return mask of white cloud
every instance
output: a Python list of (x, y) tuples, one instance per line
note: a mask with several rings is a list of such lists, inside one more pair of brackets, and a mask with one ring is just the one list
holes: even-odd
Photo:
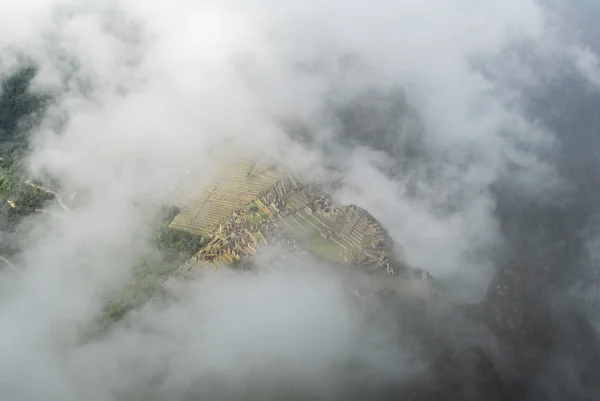
[[(144, 244), (142, 232), (148, 216), (135, 206), (138, 200), (158, 202), (191, 171), (202, 172), (211, 161), (207, 151), (227, 138), (246, 149), (260, 149), (286, 160), (290, 166), (308, 170), (327, 156), (291, 143), (277, 119), (297, 115), (316, 128), (315, 136), (336, 130), (327, 122), (324, 97), (335, 90), (341, 104), (366, 87), (388, 88), (400, 85), (422, 117), (427, 131), (422, 139), (431, 161), (415, 168), (416, 196), (406, 197), (406, 181), (393, 181), (377, 168), (381, 155), (362, 149), (344, 149), (346, 186), (337, 196), (365, 207), (380, 219), (402, 246), (408, 262), (442, 277), (458, 277), (468, 283), (465, 292), (484, 289), (493, 262), (487, 255), (503, 243), (489, 186), (502, 175), (510, 174), (509, 165), (520, 166), (517, 184), (534, 196), (550, 194), (557, 179), (536, 151), (552, 147), (553, 136), (527, 118), (521, 103), (521, 91), (559, 73), (562, 67), (580, 67), (594, 82), (597, 74), (597, 58), (562, 34), (553, 15), (532, 0), (445, 1), (421, 0), (329, 1), (280, 2), (263, 0), (247, 1), (40, 1), (27, 0), (0, 4), (0, 49), (3, 62), (14, 59), (13, 48), (22, 51), (42, 65), (37, 84), (57, 90), (60, 109), (68, 111), (71, 121), (61, 136), (44, 129), (38, 133), (31, 163), (33, 172), (44, 169), (59, 177), (67, 189), (91, 188), (91, 200), (85, 208), (62, 219), (49, 219), (21, 257), (29, 272), (9, 300), (0, 305), (0, 324), (3, 328), (0, 374), (5, 380), (5, 400), (82, 399), (113, 400), (149, 381), (147, 374), (161, 374), (160, 364), (170, 357), (168, 385), (182, 391), (202, 374), (209, 375), (215, 366), (241, 376), (251, 370), (313, 380), (308, 369), (329, 373), (329, 362), (352, 349), (358, 324), (332, 283), (315, 272), (299, 273), (298, 283), (281, 276), (228, 277), (212, 298), (199, 297), (191, 306), (175, 308), (148, 323), (161, 334), (147, 335), (136, 325), (110, 335), (101, 342), (80, 347), (67, 342), (99, 306), (106, 288), (123, 280)], [(364, 68), (342, 75), (338, 58), (352, 52), (364, 61)], [(267, 349), (291, 364), (277, 372), (258, 366)], [(389, 363), (385, 356), (364, 347), (379, 369)], [(240, 372), (235, 353), (246, 354), (247, 364)], [(313, 63), (317, 72), (307, 75), (298, 66)], [(389, 333), (384, 328), (365, 333), (370, 339)], [(328, 383), (317, 380), (321, 392)], [(195, 322), (197, 311), (207, 315)], [(0, 65), (7, 72), (14, 63)]]

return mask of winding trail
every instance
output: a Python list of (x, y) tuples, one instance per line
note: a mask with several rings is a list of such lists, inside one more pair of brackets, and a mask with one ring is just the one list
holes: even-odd
[[(42, 186), (38, 185), (34, 183), (29, 180), (26, 180), (25, 184), (37, 189), (38, 189), (47, 193), (54, 194), (55, 198), (60, 206), (64, 211), (71, 212), (71, 210), (66, 206), (62, 200), (61, 196), (57, 193)], [(0, 261), (2, 262), (12, 270), (18, 274), (21, 274), (21, 270), (6, 258), (0, 255)], [(40, 212), (52, 214), (58, 215), (56, 213), (41, 209), (36, 209), (35, 212)], [(14, 203), (9, 201), (10, 207), (15, 207)]]
[(44, 213), (60, 217), (62, 217), (64, 216), (59, 213), (54, 212), (43, 209), (35, 209), (34, 212), (39, 213)]
[(62, 209), (68, 212), (72, 211), (66, 206), (62, 200), (62, 198), (59, 194), (40, 185), (38, 185), (34, 183), (29, 180), (28, 179), (25, 183), (25, 184), (37, 189), (38, 189), (47, 193), (53, 194), (59, 205)]
[(13, 264), (6, 258), (2, 256), (0, 256), (0, 261), (3, 261), (10, 269), (19, 274), (21, 274), (21, 270), (18, 268)]

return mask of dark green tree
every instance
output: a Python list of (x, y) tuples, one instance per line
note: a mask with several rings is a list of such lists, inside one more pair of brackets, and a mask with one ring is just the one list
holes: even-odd
[[(24, 216), (40, 206), (52, 196), (25, 184), (26, 177), (23, 159), (26, 155), (29, 148), (31, 132), (42, 120), (52, 99), (49, 93), (33, 90), (31, 84), (38, 71), (37, 65), (26, 61), (20, 68), (4, 76), (0, 75), (0, 202), (2, 206), (0, 210), (0, 234), (2, 238), (0, 246), (0, 251), (6, 256), (18, 251), (15, 228)], [(16, 209), (5, 201), (13, 201)]]

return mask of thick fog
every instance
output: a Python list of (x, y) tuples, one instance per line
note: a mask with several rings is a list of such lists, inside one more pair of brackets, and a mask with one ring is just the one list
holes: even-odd
[[(0, 308), (0, 399), (14, 401), (50, 400), (333, 399), (370, 397), (381, 388), (400, 386), (426, 376), (429, 363), (419, 336), (408, 331), (401, 307), (373, 299), (360, 303), (348, 288), (359, 287), (371, 293), (366, 277), (342, 272), (311, 259), (279, 261), (277, 248), (258, 258), (258, 273), (221, 271), (193, 285), (179, 302), (145, 306), (101, 333), (88, 334), (110, 293), (126, 281), (139, 256), (149, 251), (153, 206), (173, 203), (173, 194), (188, 194), (208, 183), (213, 150), (236, 149), (265, 155), (309, 179), (337, 182), (332, 196), (341, 203), (360, 205), (378, 219), (401, 247), (406, 264), (427, 270), (447, 287), (450, 303), (481, 302), (495, 271), (517, 256), (541, 261), (571, 300), (593, 321), (600, 237), (597, 215), (600, 79), (595, 3), (521, 0), (377, 0), (280, 2), (271, 0), (234, 1), (136, 0), (25, 0), (0, 3), (0, 75), (4, 77), (29, 64), (39, 67), (31, 90), (51, 93), (54, 99), (42, 121), (32, 129), (30, 150), (24, 157), (30, 177), (50, 177), (59, 183), (61, 196), (85, 192), (85, 201), (72, 212), (56, 202), (21, 222), (21, 251), (11, 259), (19, 273), (5, 268)], [(500, 352), (482, 327), (465, 326), (455, 316), (432, 324)]]

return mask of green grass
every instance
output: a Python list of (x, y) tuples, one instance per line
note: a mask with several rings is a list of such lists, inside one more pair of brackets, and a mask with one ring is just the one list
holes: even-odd
[(182, 253), (171, 250), (165, 250), (161, 251), (152, 251), (140, 257), (132, 270), (132, 276), (129, 282), (119, 291), (110, 298), (103, 312), (102, 320), (107, 324), (111, 321), (117, 321), (123, 318), (127, 312), (140, 307), (144, 305), (160, 287), (162, 281), (174, 271), (191, 256), (186, 253)]
[(280, 227), (283, 229), (288, 229), (284, 222), (291, 228), (293, 236), (306, 248), (310, 251), (329, 260), (336, 262), (343, 262), (343, 258), (338, 255), (341, 253), (343, 254), (344, 249), (330, 239), (324, 237), (313, 227), (307, 223), (302, 225), (303, 221), (300, 217), (295, 218), (299, 223), (309, 231), (308, 233), (304, 230), (288, 216), (283, 219), (280, 223)]
[(246, 217), (248, 221), (249, 222), (255, 224), (260, 222), (264, 219), (263, 218), (260, 214), (251, 214)]
[(106, 327), (112, 322), (120, 320), (130, 311), (144, 305), (160, 288), (162, 282), (166, 278), (187, 260), (196, 253), (206, 244), (207, 238), (193, 235), (185, 232), (168, 228), (168, 221), (162, 221), (155, 232), (153, 248), (140, 257), (132, 269), (131, 279), (121, 290), (111, 296), (100, 320), (102, 325)]
[(307, 236), (308, 234), (296, 223), (292, 220), (291, 216), (286, 216), (278, 223), (279, 225), (282, 229), (286, 229), (291, 228), (291, 230), (294, 236), (300, 240)]
[(319, 234), (315, 234), (309, 236), (306, 241), (308, 248), (313, 252), (327, 259), (337, 262), (343, 262), (343, 258), (339, 254), (344, 254), (344, 249), (337, 244), (333, 241), (329, 239), (323, 237)]
[(1, 177), (0, 178), (0, 199), (3, 200), (9, 200), (10, 194), (11, 194), (12, 182), (9, 176), (3, 176)]
[(156, 244), (159, 249), (167, 249), (180, 252), (184, 252), (192, 255), (198, 252), (206, 243), (206, 237), (194, 235), (184, 231), (172, 229), (167, 226), (162, 226), (156, 230)]

